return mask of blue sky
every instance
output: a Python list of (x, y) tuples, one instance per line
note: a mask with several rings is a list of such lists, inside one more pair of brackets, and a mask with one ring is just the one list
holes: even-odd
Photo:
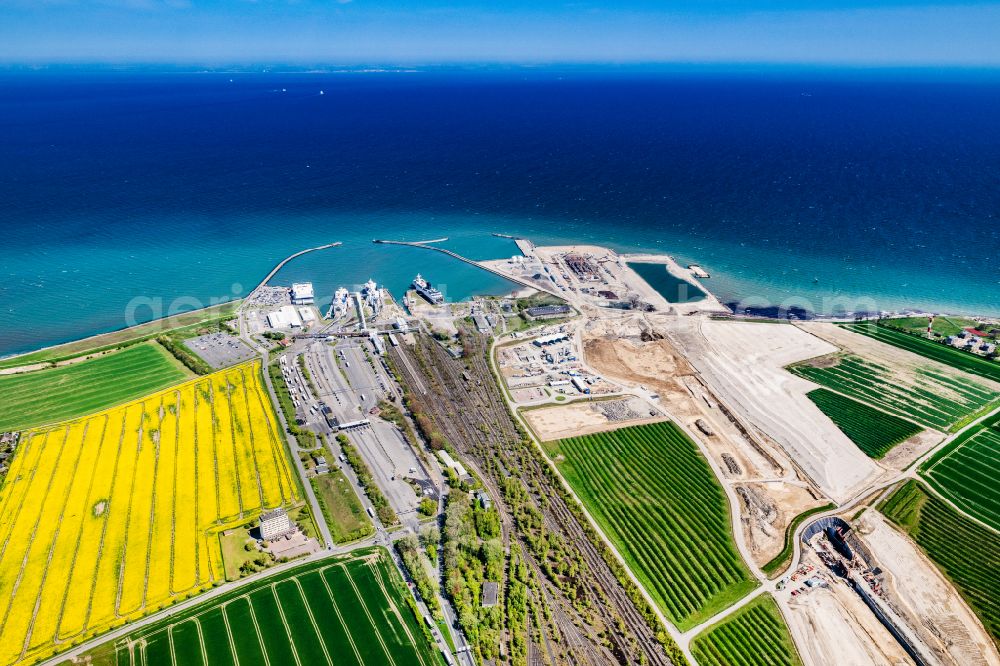
[(847, 65), (1000, 67), (1000, 3), (935, 3), (907, 1), (693, 0), (658, 2), (637, 0), (560, 2), (513, 0), (425, 0), (406, 2), (389, 0), (0, 0), (0, 63), (148, 62), (183, 63), (303, 63), (322, 64), (503, 62), (526, 63), (573, 62), (789, 63)]

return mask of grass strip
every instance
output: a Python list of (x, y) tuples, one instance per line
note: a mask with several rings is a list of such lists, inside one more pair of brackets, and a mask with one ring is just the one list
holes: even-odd
[(809, 509), (795, 516), (785, 530), (783, 548), (773, 559), (763, 565), (761, 569), (769, 578), (773, 578), (778, 574), (783, 571), (790, 561), (794, 550), (794, 533), (802, 522), (814, 515), (835, 508), (833, 502)]

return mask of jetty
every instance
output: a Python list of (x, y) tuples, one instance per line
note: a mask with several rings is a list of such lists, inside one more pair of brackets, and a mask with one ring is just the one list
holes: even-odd
[(342, 245), (341, 241), (305, 249), (288, 256), (279, 262), (249, 294), (244, 301), (249, 300), (254, 293), (263, 287), (289, 262), (296, 258), (305, 254)]
[(439, 252), (486, 271), (522, 286), (548, 293), (557, 297), (561, 300), (565, 300), (563, 296), (543, 285), (534, 283), (515, 276), (509, 275), (492, 267), (466, 257), (447, 249), (427, 244), (431, 241), (422, 241), (418, 242), (377, 239), (373, 243), (409, 246), (422, 248)]
[(447, 236), (441, 238), (418, 241), (396, 241), (390, 240), (374, 239), (373, 242), (377, 244), (396, 244), (418, 246), (424, 246), (431, 244), (445, 242), (449, 240)]

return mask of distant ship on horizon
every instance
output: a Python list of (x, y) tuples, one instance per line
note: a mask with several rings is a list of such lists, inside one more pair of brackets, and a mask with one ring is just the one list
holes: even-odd
[(435, 288), (418, 273), (412, 283), (412, 287), (416, 290), (417, 293), (430, 303), (434, 305), (441, 305), (444, 301), (443, 295), (439, 290)]

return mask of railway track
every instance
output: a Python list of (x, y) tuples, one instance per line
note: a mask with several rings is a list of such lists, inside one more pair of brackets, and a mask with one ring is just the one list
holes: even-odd
[[(608, 566), (604, 558), (581, 527), (579, 520), (566, 506), (564, 495), (550, 486), (544, 486), (549, 491), (547, 505), (567, 536), (579, 546), (589, 569), (600, 581), (600, 588), (610, 596), (625, 624), (635, 636), (643, 653), (647, 655), (648, 663), (660, 666), (670, 666), (670, 662), (647, 622), (638, 611)], [(480, 377), (493, 378), (487, 359), (487, 351), (484, 349), (470, 356)], [(527, 457), (536, 478), (544, 479), (547, 471), (532, 450)], [(510, 416), (497, 391), (496, 399), (504, 417), (510, 421)], [(613, 618), (605, 617), (605, 621), (614, 627)], [(599, 603), (598, 609), (605, 609)]]
[[(541, 602), (552, 610), (552, 621), (560, 634), (570, 664), (638, 663), (644, 658), (646, 663), (663, 666), (671, 664), (656, 636), (632, 602), (577, 517), (566, 505), (565, 490), (549, 478), (549, 469), (536, 450), (527, 447), (497, 388), (487, 358), (487, 339), (463, 325), (462, 333), (467, 352), (463, 361), (456, 360), (426, 336), (418, 336), (418, 346), (412, 350), (417, 362), (409, 363), (402, 348), (391, 350), (407, 384), (428, 390), (428, 395), (413, 395), (448, 440), (477, 468), (486, 488), (497, 502), (505, 535), (522, 543), (525, 561), (540, 582)], [(500, 478), (512, 474), (519, 477), (529, 491), (529, 498), (542, 515), (546, 529), (579, 553), (582, 566), (580, 592), (596, 617), (581, 615), (558, 586), (548, 579), (518, 528), (498, 486)], [(545, 661), (529, 632), (529, 652), (535, 664)], [(592, 621), (598, 618), (607, 631), (599, 637)], [(602, 638), (611, 640), (613, 652), (601, 644)]]

